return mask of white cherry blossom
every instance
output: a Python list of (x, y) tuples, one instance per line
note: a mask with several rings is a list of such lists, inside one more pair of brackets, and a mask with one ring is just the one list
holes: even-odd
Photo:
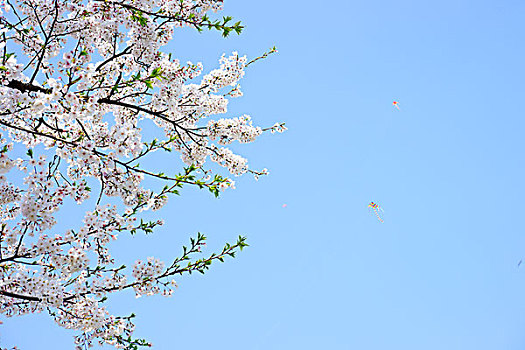
[[(140, 257), (132, 267), (126, 267), (112, 257), (109, 244), (123, 234), (151, 233), (163, 220), (145, 221), (139, 217), (144, 210), (160, 210), (183, 185), (205, 188), (218, 197), (220, 191), (236, 188), (231, 177), (251, 172), (256, 178), (269, 172), (251, 169), (247, 159), (226, 147), (236, 141), (242, 144), (255, 141), (263, 132), (281, 132), (286, 129), (282, 122), (267, 128), (252, 125), (251, 116), (227, 116), (229, 99), (242, 96), (239, 81), (252, 63), (272, 53), (275, 49), (250, 61), (236, 52), (219, 58), (218, 69), (206, 68), (200, 63), (183, 63), (162, 50), (173, 38), (175, 29), (186, 26), (198, 29), (217, 29), (224, 35), (241, 31), (242, 26), (228, 18), (213, 20), (213, 13), (222, 10), (223, 0), (29, 0), (7, 2), (0, 0), (0, 48), (3, 52), (0, 67), (0, 207), (0, 314), (16, 316), (46, 311), (59, 326), (78, 331), (77, 349), (84, 349), (97, 342), (125, 349), (149, 345), (143, 340), (130, 338), (135, 327), (131, 316), (112, 316), (104, 304), (110, 294), (129, 289), (138, 297), (156, 294), (170, 296), (177, 286), (176, 276), (197, 271), (204, 272), (212, 262), (234, 254), (247, 245), (243, 236), (220, 252), (198, 259), (206, 237), (199, 233), (182, 252), (181, 256), (166, 263), (154, 257)], [(59, 230), (60, 210), (75, 203), (86, 207), (85, 216), (74, 226)], [(152, 153), (166, 150), (166, 165), (157, 170), (144, 167), (140, 163)], [(149, 139), (143, 127), (158, 127), (165, 138)], [(163, 186), (145, 186), (147, 177)], [(177, 174), (177, 162), (186, 167)], [(225, 169), (214, 174), (212, 168)]]

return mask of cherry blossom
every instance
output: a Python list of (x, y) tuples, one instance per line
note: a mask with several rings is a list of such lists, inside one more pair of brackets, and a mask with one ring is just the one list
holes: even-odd
[[(228, 17), (212, 20), (213, 13), (222, 10), (222, 0), (23, 0), (10, 2), (0, 1), (0, 49), (3, 53), (0, 68), (0, 186), (0, 313), (6, 316), (18, 316), (38, 312), (47, 312), (59, 326), (78, 331), (75, 341), (78, 350), (88, 348), (95, 342), (128, 349), (151, 345), (143, 339), (132, 339), (134, 315), (114, 316), (105, 308), (108, 295), (129, 289), (138, 297), (159, 294), (169, 297), (177, 286), (176, 276), (197, 271), (204, 273), (214, 260), (222, 261), (248, 245), (241, 235), (234, 244), (226, 244), (222, 251), (198, 259), (207, 237), (199, 233), (170, 263), (151, 256), (139, 259), (129, 268), (112, 257), (109, 244), (123, 234), (151, 233), (164, 220), (144, 221), (140, 216), (143, 211), (161, 209), (172, 195), (177, 195), (181, 186), (194, 186), (206, 189), (216, 196), (222, 191), (236, 188), (232, 177), (250, 173), (257, 179), (269, 171), (251, 169), (247, 159), (226, 147), (236, 141), (242, 144), (255, 141), (263, 132), (284, 132), (284, 122), (265, 128), (253, 125), (250, 115), (227, 116), (229, 99), (242, 96), (240, 83), (248, 66), (274, 52), (275, 48), (251, 60), (235, 52), (220, 56), (217, 69), (206, 70), (201, 63), (181, 62), (161, 49), (172, 40), (175, 29), (187, 26), (200, 30), (213, 28), (226, 36), (233, 32), (240, 33), (243, 27)], [(60, 230), (60, 209), (74, 203), (86, 208), (84, 217), (76, 226)], [(152, 153), (164, 151), (170, 165), (180, 158), (182, 170), (145, 168), (139, 164)], [(160, 139), (146, 139), (143, 129), (154, 125), (165, 136)], [(161, 184), (160, 189), (144, 186), (146, 177)]]

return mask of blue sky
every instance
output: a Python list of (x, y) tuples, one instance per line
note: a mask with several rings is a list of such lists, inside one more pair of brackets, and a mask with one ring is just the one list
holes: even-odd
[[(157, 349), (204, 349), (257, 350), (261, 349), (460, 350), (524, 349), (525, 345), (525, 270), (516, 266), (525, 255), (523, 228), (524, 129), (523, 104), (525, 74), (523, 41), (525, 4), (521, 1), (331, 1), (252, 1), (226, 0), (224, 12), (247, 25), (242, 36), (223, 39), (215, 32), (180, 31), (168, 49), (183, 61), (202, 61), (206, 69), (214, 69), (219, 55), (236, 50), (253, 58), (276, 44), (280, 53), (250, 67), (241, 84), (245, 95), (230, 102), (229, 115), (250, 114), (258, 125), (267, 126), (285, 120), (289, 129), (285, 134), (265, 135), (256, 143), (235, 147), (256, 168), (269, 168), (271, 175), (256, 182), (250, 176), (237, 179), (237, 188), (216, 200), (206, 192), (188, 188), (180, 198), (173, 198), (161, 213), (168, 223), (151, 236), (122, 237), (114, 246), (114, 257), (125, 261), (153, 255), (166, 259), (180, 253), (180, 246), (199, 230), (209, 236), (208, 253), (240, 234), (247, 235), (250, 246), (235, 259), (214, 267), (204, 276), (180, 277), (178, 290), (170, 300), (160, 297), (135, 299), (131, 293), (113, 299), (112, 311), (138, 314), (136, 335), (147, 337)], [(1, 344), (25, 349), (72, 349), (71, 333), (55, 326), (46, 315), (7, 319), (1, 329)], [(385, 224), (380, 224), (366, 208), (369, 201), (377, 201), (385, 210)], [(392, 108), (392, 100), (399, 100), (401, 111)], [(180, 167), (177, 157), (169, 166)]]

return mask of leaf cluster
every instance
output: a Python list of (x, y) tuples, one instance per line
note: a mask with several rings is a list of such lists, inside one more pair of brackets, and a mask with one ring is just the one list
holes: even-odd
[[(237, 250), (242, 251), (244, 247), (250, 246), (246, 242), (246, 237), (239, 236), (235, 244), (226, 243), (226, 244), (220, 253), (213, 253), (206, 258), (199, 259), (191, 262), (191, 257), (192, 255), (201, 251), (201, 246), (205, 245), (206, 237), (199, 232), (197, 238), (190, 238), (191, 247), (183, 246), (183, 253), (181, 257), (174, 260), (173, 264), (167, 269), (167, 275), (182, 274), (186, 272), (190, 274), (196, 271), (202, 274), (209, 269), (214, 260), (218, 260), (223, 263), (226, 256), (228, 256), (235, 258)], [(181, 263), (188, 261), (187, 265), (185, 266)]]
[[(216, 20), (212, 21), (206, 14), (201, 20), (201, 24), (194, 24), (195, 28), (201, 33), (204, 27), (208, 27), (209, 30), (214, 29), (222, 32), (223, 37), (227, 37), (232, 31), (239, 35), (245, 27), (242, 26), (240, 20), (232, 25), (227, 24), (233, 20), (233, 18), (229, 16), (224, 16), (222, 20)], [(192, 14), (189, 18), (191, 19)]]

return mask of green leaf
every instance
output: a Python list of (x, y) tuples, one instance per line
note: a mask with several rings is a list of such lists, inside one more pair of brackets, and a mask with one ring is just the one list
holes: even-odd
[(156, 77), (156, 76), (160, 75), (161, 71), (160, 67), (158, 67), (154, 69), (151, 74), (152, 77)]

